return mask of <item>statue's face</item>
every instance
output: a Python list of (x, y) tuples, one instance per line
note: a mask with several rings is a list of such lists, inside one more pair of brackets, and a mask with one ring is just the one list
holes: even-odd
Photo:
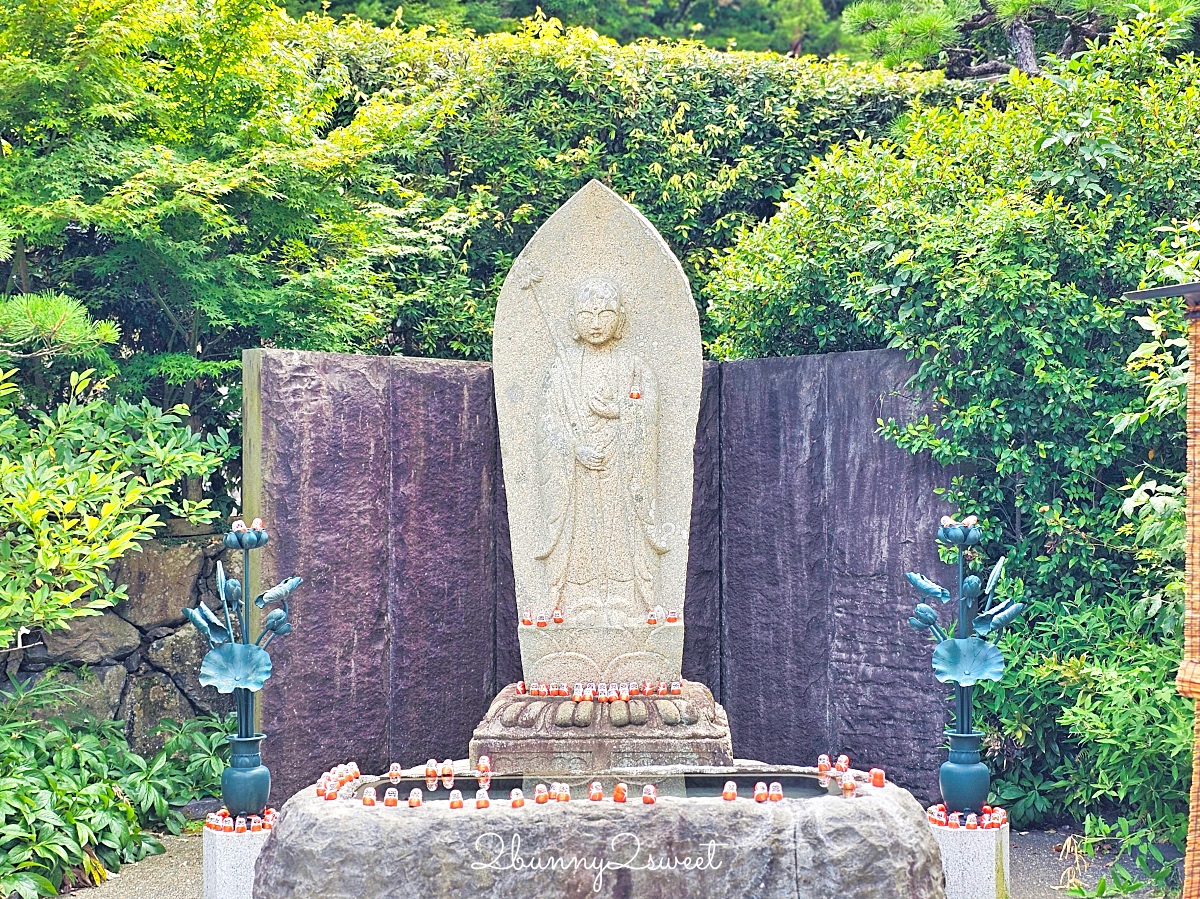
[(620, 325), (619, 301), (615, 298), (607, 301), (598, 296), (577, 302), (575, 314), (575, 329), (582, 339), (594, 346), (601, 346), (613, 340)]

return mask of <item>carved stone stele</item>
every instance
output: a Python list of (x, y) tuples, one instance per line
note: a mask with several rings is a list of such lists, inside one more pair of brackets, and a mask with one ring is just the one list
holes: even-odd
[(524, 675), (528, 682), (678, 681), (681, 677), (685, 585), (692, 492), (694, 439), (700, 398), (702, 355), (697, 311), (682, 267), (652, 225), (638, 211), (596, 180), (580, 190), (545, 222), (514, 263), (499, 297), (494, 328), (493, 364), (518, 611), (531, 622), (519, 629)]

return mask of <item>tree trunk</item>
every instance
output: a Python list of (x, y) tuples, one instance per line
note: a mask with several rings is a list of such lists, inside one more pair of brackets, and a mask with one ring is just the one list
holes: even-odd
[(1035, 35), (1033, 30), (1022, 18), (1016, 18), (1006, 29), (1009, 42), (1018, 69), (1027, 74), (1037, 74), (1041, 71), (1038, 63), (1034, 40)]

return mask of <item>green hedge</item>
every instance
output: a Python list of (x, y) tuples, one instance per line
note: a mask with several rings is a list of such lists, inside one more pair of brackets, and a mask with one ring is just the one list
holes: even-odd
[(413, 230), (444, 234), (446, 250), (398, 272), (393, 288), (403, 300), (395, 336), (406, 353), (486, 357), (494, 298), (513, 259), (545, 218), (589, 178), (600, 178), (641, 208), (683, 260), (697, 294), (703, 296), (712, 251), (729, 245), (739, 228), (772, 216), (785, 189), (814, 156), (857, 134), (880, 134), (919, 97), (936, 102), (955, 95), (938, 75), (898, 76), (879, 69), (764, 54), (723, 54), (696, 44), (641, 43), (623, 47), (583, 29), (563, 32), (552, 24), (532, 23), (524, 33), (467, 41), (457, 37), (412, 35), (399, 39), (395, 49), (408, 77), (397, 96), (383, 93), (368, 103), (340, 138), (372, 146), (373, 186), (389, 207), (408, 210)]
[[(121, 327), (122, 342), (103, 371), (119, 370), (118, 389), (192, 407), (194, 424), (210, 430), (236, 417), (239, 352), (256, 345), (479, 358), (489, 353), (491, 316), (501, 277), (539, 223), (589, 178), (599, 177), (643, 208), (683, 259), (701, 296), (712, 251), (729, 245), (740, 227), (772, 216), (783, 192), (814, 156), (857, 134), (881, 135), (919, 97), (938, 103), (960, 95), (936, 73), (908, 76), (869, 67), (764, 54), (721, 54), (696, 43), (619, 45), (592, 32), (532, 20), (523, 32), (480, 38), (424, 31), (404, 32), (314, 15), (295, 22), (265, 0), (190, 0), (165, 7), (151, 0), (96, 5), (77, 0), (0, 7), (0, 217), (17, 232), (13, 262), (0, 270), (11, 290), (59, 290)], [(66, 368), (27, 374), (52, 394)]]
[(901, 445), (960, 468), (948, 499), (986, 519), (990, 560), (1006, 552), (1031, 613), (1003, 639), (1010, 662), (1006, 678), (983, 697), (997, 791), (1019, 823), (1054, 815), (1129, 815), (1180, 841), (1185, 823), (1192, 709), (1171, 687), (1180, 652), (1178, 594), (1164, 596), (1165, 568), (1146, 566), (1122, 512), (1126, 482), (1148, 463), (1179, 471), (1184, 448), (1179, 418), (1149, 415), (1137, 428), (1115, 428), (1113, 420), (1144, 408), (1143, 386), (1124, 364), (1146, 335), (1134, 318), (1146, 311), (1121, 297), (1155, 270), (1175, 239), (1160, 232), (1200, 210), (1200, 63), (1191, 55), (1172, 61), (1167, 53), (1176, 26), (1143, 17), (1116, 30), (1110, 43), (1033, 78), (1015, 74), (979, 105), (917, 111), (896, 142), (866, 140), (836, 149), (804, 173), (778, 217), (740, 240), (709, 283), (716, 355), (727, 358), (892, 346), (905, 348), (920, 364), (914, 386), (934, 398), (937, 414), (905, 428), (886, 422), (882, 431)]

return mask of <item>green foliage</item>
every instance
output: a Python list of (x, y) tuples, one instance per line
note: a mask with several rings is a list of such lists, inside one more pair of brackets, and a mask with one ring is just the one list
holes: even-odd
[(46, 678), (31, 687), (14, 680), (0, 702), (0, 895), (30, 898), (55, 895), (64, 887), (99, 883), (124, 864), (163, 850), (159, 841), (142, 829), (150, 827), (178, 832), (183, 819), (173, 806), (216, 791), (224, 761), (225, 736), (231, 721), (194, 721), (181, 725), (164, 722), (165, 747), (150, 760), (133, 753), (124, 739), (121, 722), (90, 722), (74, 725), (62, 719), (36, 720), (34, 712), (55, 705), (75, 691)]
[[(844, 10), (842, 26), (849, 35), (855, 35), (866, 53), (892, 67), (944, 67), (948, 77), (980, 77), (1002, 75), (1015, 66), (1029, 73), (1038, 70), (1040, 58), (1053, 53), (1064, 60), (1085, 49), (1087, 42), (1104, 38), (1116, 23), (1148, 9), (1161, 17), (1177, 16), (1182, 21), (1195, 17), (1200, 8), (1188, 0), (1153, 0), (1148, 4), (1131, 4), (1114, 0), (856, 0)], [(1190, 36), (1190, 29), (1181, 29), (1175, 38), (1182, 42)]]
[[(182, 478), (206, 476), (231, 450), (223, 433), (203, 438), (180, 424), (188, 410), (181, 408), (165, 413), (144, 400), (139, 405), (101, 398), (87, 371), (71, 378), (71, 398), (51, 413), (29, 410), (27, 419), (10, 407), (0, 406), (0, 646), (9, 645), (20, 627), (63, 628), (75, 617), (95, 614), (125, 597), (125, 587), (112, 582), (107, 566), (156, 532), (163, 511), (198, 521), (210, 521), (216, 515), (207, 502), (179, 499), (173, 490)], [(13, 400), (18, 393), (9, 372), (0, 373), (0, 400)]]
[(0, 354), (24, 358), (44, 357), (66, 353), (81, 355), (107, 344), (117, 343), (120, 332), (112, 322), (94, 322), (82, 304), (61, 294), (51, 293), (19, 294), (12, 297), (0, 297)]
[[(883, 133), (919, 96), (932, 103), (959, 95), (936, 74), (907, 77), (864, 66), (758, 54), (721, 54), (694, 43), (629, 46), (538, 18), (516, 33), (481, 37), (420, 29), (407, 32), (313, 14), (297, 22), (263, 0), (118, 0), (27, 3), (0, 1), (0, 216), (14, 232), (6, 282), (9, 293), (55, 292), (80, 300), (93, 317), (114, 322), (121, 332), (110, 359), (89, 360), (123, 397), (147, 397), (165, 410), (184, 402), (192, 429), (211, 434), (237, 420), (240, 352), (253, 346), (483, 358), (489, 353), (492, 308), (507, 267), (541, 221), (590, 177), (600, 177), (645, 210), (678, 252), (702, 297), (711, 252), (728, 245), (739, 227), (769, 217), (798, 171), (838, 140)], [(62, 365), (37, 369), (38, 403), (69, 393)]]
[(400, 4), (395, 0), (335, 0), (327, 5), (313, 0), (289, 0), (287, 8), (295, 16), (325, 8), (334, 18), (352, 14), (383, 25), (398, 21), (406, 27), (443, 25), (455, 29), (470, 29), (478, 34), (521, 30), (521, 19), (545, 14), (572, 26), (583, 26), (624, 43), (646, 38), (698, 38), (714, 49), (774, 50), (780, 52), (832, 52), (837, 41), (837, 25), (829, 21), (830, 11), (835, 13), (841, 4), (830, 4), (829, 10), (818, 0), (745, 0), (736, 4), (721, 0), (646, 0), (634, 3), (623, 0), (552, 0), (538, 3), (531, 0), (417, 0)]
[[(1179, 23), (1143, 17), (1117, 28), (1111, 41), (1034, 78), (1017, 73), (976, 106), (914, 112), (896, 141), (860, 141), (835, 150), (802, 174), (783, 211), (728, 253), (710, 285), (712, 317), (722, 330), (711, 346), (723, 358), (891, 345), (906, 350), (920, 365), (912, 386), (931, 398), (937, 412), (908, 425), (883, 423), (883, 433), (901, 445), (959, 469), (946, 498), (981, 517), (989, 537), (980, 548), (983, 558), (1006, 556), (1031, 626), (1006, 632), (1000, 644), (1011, 663), (1002, 683), (981, 687), (997, 790), (1019, 823), (1050, 814), (1113, 816), (1118, 809), (1180, 842), (1190, 708), (1170, 687), (1181, 649), (1175, 616), (1161, 611), (1174, 602), (1170, 566), (1141, 560), (1130, 529), (1146, 524), (1146, 510), (1178, 508), (1178, 493), (1125, 486), (1150, 458), (1164, 472), (1181, 472), (1184, 446), (1179, 418), (1149, 415), (1142, 375), (1124, 367), (1147, 333), (1135, 319), (1145, 312), (1121, 295), (1163, 271), (1160, 257), (1193, 232), (1177, 224), (1200, 205), (1200, 61), (1166, 53)], [(1153, 555), (1180, 532), (1155, 522), (1161, 540), (1139, 548)], [(1146, 373), (1177, 370), (1179, 346)], [(1180, 395), (1177, 384), (1161, 392), (1174, 403)], [(1165, 244), (1161, 228), (1179, 229)]]
[(788, 184), (814, 155), (857, 133), (879, 134), (923, 92), (941, 97), (941, 78), (900, 79), (876, 69), (755, 54), (719, 54), (696, 44), (620, 46), (585, 30), (564, 31), (552, 21), (531, 23), (522, 33), (470, 41), (446, 35), (407, 34), (398, 39), (394, 56), (412, 73), (404, 89), (374, 97), (331, 141), (369, 148), (371, 168), (359, 185), (393, 210), (397, 252), (388, 277), (402, 300), (391, 338), (404, 353), (487, 358), (495, 296), (514, 258), (544, 219), (589, 178), (600, 178), (640, 207), (673, 247), (702, 297), (712, 249), (728, 246), (740, 227), (770, 216)]

